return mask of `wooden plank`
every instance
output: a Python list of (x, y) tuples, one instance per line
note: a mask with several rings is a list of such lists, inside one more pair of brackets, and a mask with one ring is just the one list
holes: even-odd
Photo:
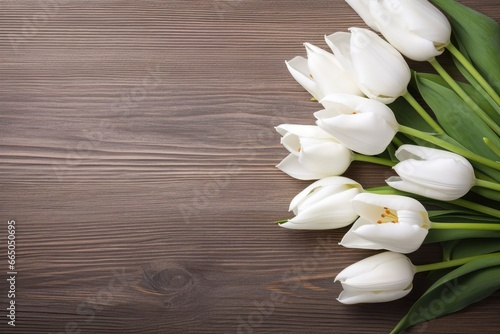
[[(417, 277), (417, 287), (407, 298), (383, 305), (344, 306), (334, 300), (341, 288), (332, 281), (340, 269), (374, 252), (344, 249), (336, 244), (347, 229), (317, 232), (290, 231), (277, 228), (272, 222), (287, 216), (288, 203), (308, 182), (292, 180), (274, 167), (286, 154), (273, 127), (281, 123), (313, 124), (312, 113), (318, 108), (291, 78), (282, 62), (304, 52), (302, 43), (307, 41), (324, 46), (323, 35), (364, 23), (341, 0), (233, 1), (126, 0), (48, 1), (1, 1), (0, 6), (0, 183), (0, 209), (2, 222), (15, 218), (17, 231), (17, 320), (14, 332), (2, 319), (2, 331), (24, 333), (387, 333), (424, 289), (423, 277)], [(500, 297), (499, 293), (457, 314), (414, 327), (411, 333), (493, 333), (499, 325)], [(368, 187), (380, 185), (391, 173), (390, 169), (355, 162), (346, 174)], [(440, 259), (439, 247), (428, 245), (411, 256), (417, 264)], [(498, 6), (487, 0), (462, 2), (500, 21)], [(4, 309), (6, 285), (2, 278), (0, 306)]]

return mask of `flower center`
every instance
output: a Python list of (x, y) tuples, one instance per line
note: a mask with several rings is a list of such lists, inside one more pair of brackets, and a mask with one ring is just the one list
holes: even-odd
[(386, 207), (384, 207), (384, 213), (383, 213), (380, 215), (382, 219), (377, 220), (377, 224), (390, 223), (398, 223), (398, 217), (396, 213)]

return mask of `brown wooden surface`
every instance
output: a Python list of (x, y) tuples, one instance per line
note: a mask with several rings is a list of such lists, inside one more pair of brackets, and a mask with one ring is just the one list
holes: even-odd
[[(295, 181), (274, 167), (286, 154), (273, 127), (281, 123), (313, 124), (312, 112), (319, 108), (289, 75), (283, 61), (305, 53), (301, 43), (308, 41), (325, 47), (322, 35), (364, 24), (342, 0), (287, 1), (85, 0), (1, 0), (0, 5), (0, 115), (1, 127), (0, 204), (1, 214), (0, 301), (2, 333), (271, 333), (388, 333), (426, 286), (419, 275), (416, 289), (405, 299), (385, 304), (345, 306), (335, 300), (341, 288), (332, 280), (342, 268), (374, 252), (344, 249), (336, 244), (347, 229), (318, 232), (290, 231), (273, 226), (272, 221), (286, 217), (289, 200), (310, 182)], [(412, 328), (411, 333), (495, 333), (500, 325), (500, 297), (498, 293), (462, 312)], [(17, 327), (6, 326), (6, 228), (9, 218), (17, 222)], [(355, 162), (347, 173), (367, 187), (380, 185), (392, 171)], [(498, 1), (466, 0), (460, 1), (500, 21)], [(439, 260), (439, 247), (431, 246), (410, 255), (417, 264)]]

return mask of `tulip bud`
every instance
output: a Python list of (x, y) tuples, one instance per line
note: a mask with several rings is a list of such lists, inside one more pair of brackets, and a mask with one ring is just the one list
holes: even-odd
[(279, 226), (291, 229), (318, 230), (341, 228), (352, 223), (358, 216), (354, 211), (350, 202), (356, 195), (363, 191), (362, 185), (348, 178), (339, 176), (332, 176), (316, 181), (310, 185), (301, 192), (291, 201), (289, 210), (294, 212), (296, 216)]
[(446, 201), (454, 200), (463, 196), (474, 186), (476, 179), (475, 179), (473, 166), (463, 157), (454, 153), (442, 150), (420, 146), (412, 145), (402, 145), (396, 152), (396, 156), (401, 162), (393, 167), (399, 176), (390, 178), (386, 180), (387, 184), (396, 189), (424, 196), (430, 198)]
[(303, 180), (320, 179), (329, 176), (341, 175), (349, 166), (353, 158), (352, 152), (346, 147), (331, 136), (316, 126), (310, 125), (299, 125), (283, 124), (275, 128), (282, 136), (281, 143), (290, 153), (277, 167), (292, 177)]
[(398, 131), (399, 125), (391, 109), (381, 102), (357, 96), (344, 94), (334, 94), (326, 97), (320, 101), (326, 108), (313, 114), (317, 119), (317, 125), (347, 147), (356, 152), (367, 155), (374, 155), (379, 154), (384, 151)]
[(384, 252), (364, 259), (347, 267), (336, 276), (335, 281), (340, 281), (344, 290), (342, 291), (337, 300), (344, 304), (370, 303), (385, 302), (395, 300), (404, 297), (411, 291), (413, 286), (412, 282), (416, 269), (407, 257), (401, 254), (392, 252)]
[(300, 57), (296, 57), (286, 63), (288, 69), (294, 78), (312, 95), (318, 100), (329, 94), (338, 93), (346, 93), (358, 95), (363, 94), (355, 81), (354, 73), (347, 71), (334, 55), (324, 50), (309, 43), (304, 43), (307, 53), (307, 59)]
[(426, 0), (349, 0), (345, 0), (371, 28), (379, 32), (399, 51), (408, 58), (419, 61), (429, 60), (442, 53), (450, 41), (451, 31), (451, 26), (445, 15), (430, 3)]
[(401, 253), (410, 253), (418, 249), (426, 237), (431, 224), (426, 210), (421, 203), (414, 199), (409, 197), (393, 195), (381, 195), (369, 193), (362, 193), (355, 196), (352, 203), (355, 212), (360, 216), (343, 238), (340, 244), (349, 248), (376, 249), (384, 249)]

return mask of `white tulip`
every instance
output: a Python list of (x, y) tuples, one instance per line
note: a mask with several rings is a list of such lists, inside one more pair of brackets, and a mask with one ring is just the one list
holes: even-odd
[(369, 193), (361, 193), (352, 200), (352, 204), (355, 211), (360, 216), (343, 238), (340, 244), (349, 248), (376, 249), (384, 249), (401, 253), (409, 253), (418, 249), (426, 237), (431, 224), (426, 210), (421, 203), (414, 199), (409, 197), (393, 195), (381, 195)]
[(349, 166), (353, 158), (353, 154), (349, 149), (318, 127), (313, 125), (301, 125), (283, 124), (275, 128), (282, 135), (281, 142), (290, 153), (277, 167), (292, 177), (303, 180), (321, 179), (328, 176), (341, 175)]
[(424, 196), (430, 198), (446, 201), (454, 200), (459, 198), (466, 194), (474, 185), (476, 181), (473, 167), (470, 162), (461, 156), (454, 153), (437, 149), (413, 145), (402, 145), (396, 152), (396, 156), (401, 162), (393, 167), (399, 176), (390, 177), (386, 181), (388, 185), (396, 189)]
[(395, 135), (398, 131), (399, 125), (391, 109), (384, 104), (375, 100), (352, 95), (342, 94), (334, 94), (326, 97), (320, 101), (326, 108), (313, 114), (317, 119), (317, 125), (350, 149), (356, 152), (367, 155), (374, 155), (379, 154), (384, 151)]
[(364, 259), (347, 267), (336, 276), (335, 281), (340, 281), (344, 290), (342, 291), (337, 300), (343, 304), (372, 303), (385, 302), (395, 300), (404, 297), (411, 291), (413, 286), (412, 282), (416, 269), (407, 257), (401, 254), (392, 252), (384, 252)]
[(297, 195), (291, 200), (289, 211), (293, 211), (296, 216), (279, 226), (291, 229), (320, 230), (340, 228), (351, 224), (358, 216), (354, 211), (350, 202), (356, 195), (363, 191), (362, 185), (348, 178), (339, 176), (332, 176), (314, 182)]
[(419, 61), (429, 60), (441, 54), (450, 41), (451, 27), (449, 22), (444, 14), (426, 0), (345, 0), (361, 17), (371, 28), (382, 33), (382, 34), (392, 45), (408, 58)]
[(335, 54), (341, 54), (338, 58), (342, 64), (351, 64), (343, 66), (354, 72), (354, 74), (358, 85), (362, 92), (371, 99), (375, 99), (386, 104), (393, 102), (398, 97), (404, 95), (407, 91), (407, 87), (411, 77), (410, 69), (401, 54), (392, 46), (375, 33), (369, 30), (360, 28), (350, 28), (350, 33), (344, 32), (337, 32), (329, 36), (325, 37), (327, 43)]
[(288, 69), (291, 74), (296, 80), (300, 84), (314, 97), (318, 100), (329, 94), (336, 93), (346, 93), (358, 95), (363, 95), (355, 81), (353, 73), (347, 71), (337, 59), (336, 56), (324, 50), (309, 43), (304, 43), (307, 53), (307, 59), (298, 56), (287, 62), (286, 63)]

